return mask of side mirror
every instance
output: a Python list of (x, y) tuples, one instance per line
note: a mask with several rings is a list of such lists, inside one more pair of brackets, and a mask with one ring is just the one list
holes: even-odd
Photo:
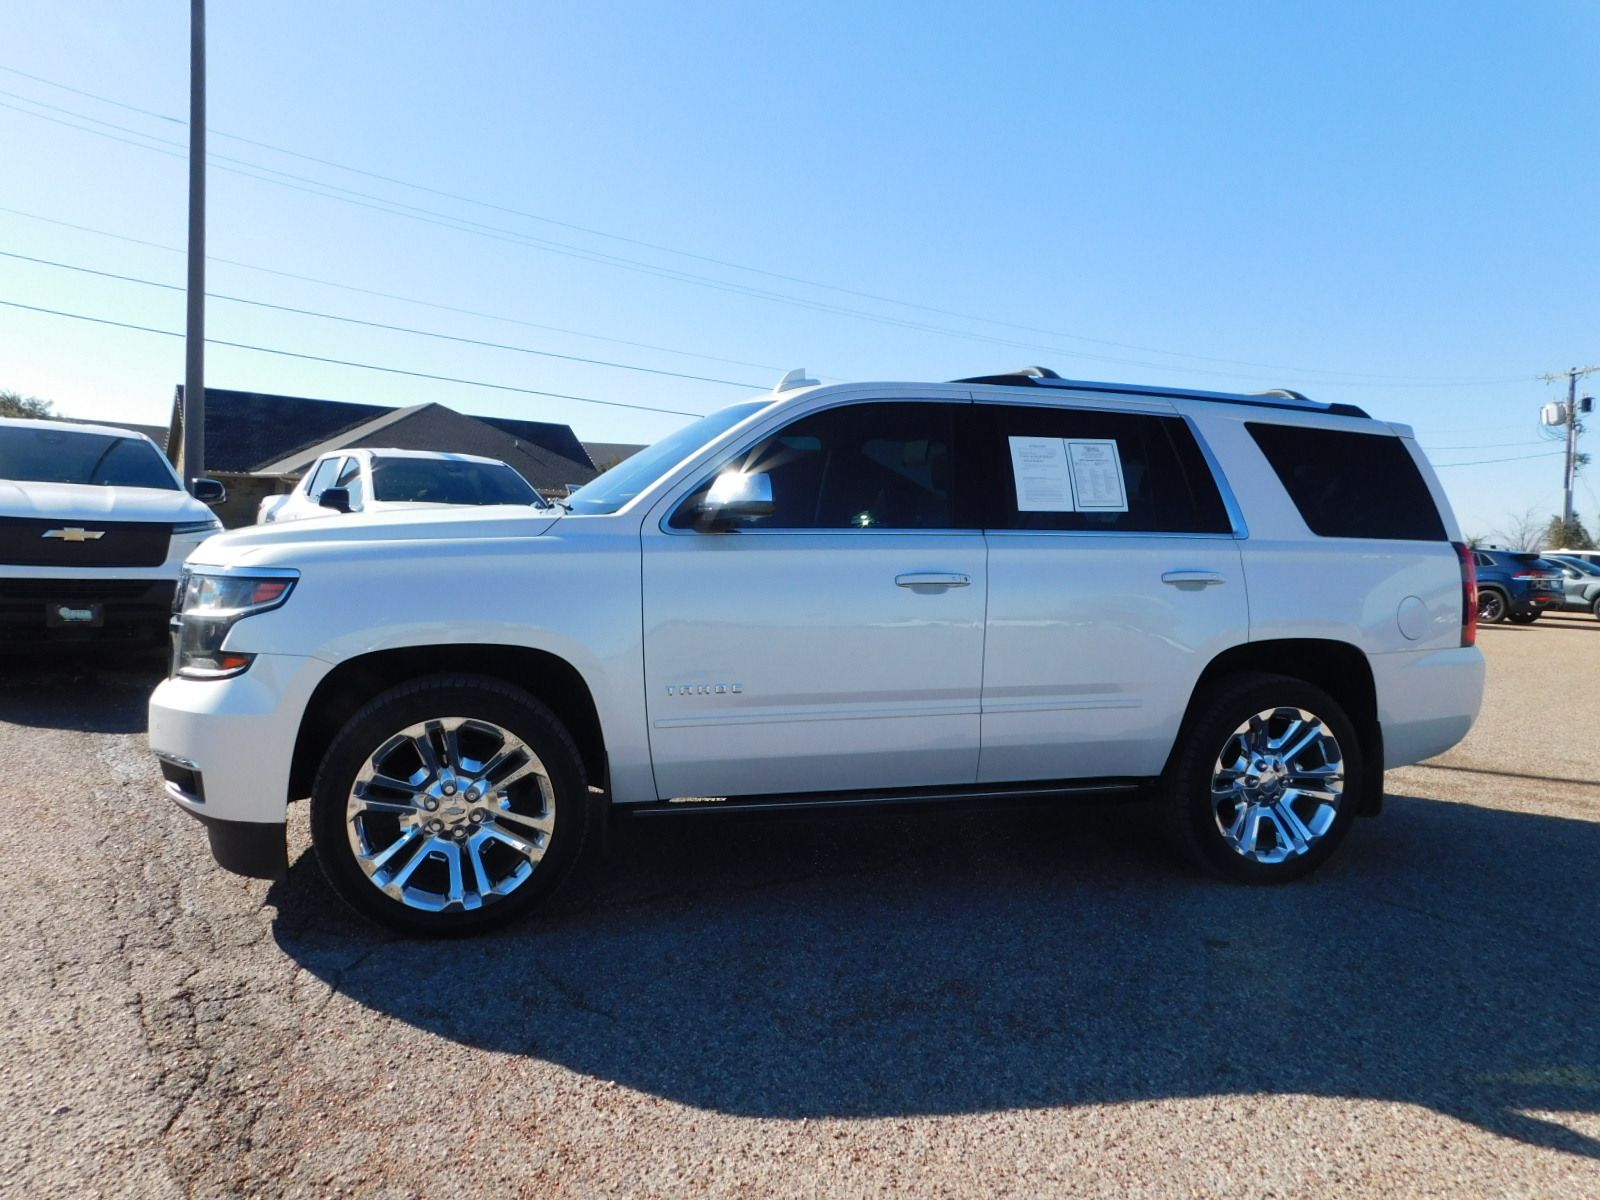
[(350, 493), (348, 487), (328, 487), (321, 492), (318, 498), (318, 504), (322, 507), (333, 509), (341, 513), (351, 513)]
[(727, 524), (737, 520), (771, 515), (775, 510), (770, 476), (765, 473), (747, 473), (739, 471), (727, 471), (717, 476), (697, 510), (705, 524), (714, 526)]
[(191, 482), (191, 494), (198, 500), (207, 504), (218, 504), (224, 502), (227, 497), (227, 491), (225, 487), (220, 481), (207, 478), (199, 478)]

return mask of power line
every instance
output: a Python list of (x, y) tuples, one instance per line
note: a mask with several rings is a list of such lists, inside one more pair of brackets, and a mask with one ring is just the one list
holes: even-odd
[[(234, 141), (372, 179), (545, 224), (714, 265), (842, 294), (960, 319), (1115, 348), (1277, 371), (1344, 376), (1363, 379), (1399, 378), (1428, 383), (1438, 382), (1414, 377), (1386, 377), (1370, 373), (1257, 362), (1171, 350), (1056, 331), (901, 299), (750, 265), (558, 219), (320, 157), (253, 138), (213, 129), (207, 132)], [(182, 127), (188, 124), (181, 118), (149, 110), (1, 64), (0, 71)], [(37, 105), (43, 103), (27, 97), (19, 97)]]
[(1452, 463), (1436, 463), (1431, 465), (1437, 468), (1459, 467), (1463, 466), (1522, 461), (1559, 456), (1565, 452), (1556, 451), (1530, 455), (1467, 461)]
[[(600, 264), (767, 301), (919, 331), (1121, 365), (1239, 378), (1240, 373), (1090, 354), (945, 327), (792, 296), (553, 241), (362, 192), (225, 155), (213, 155), (220, 170), (435, 225)], [(1339, 377), (1344, 387), (1448, 387), (1520, 382), (1521, 378), (1440, 380), (1264, 363), (1167, 350), (1012, 323), (804, 279), (567, 223), (316, 157), (236, 135), (221, 134), (272, 151), (465, 202), (710, 263), (879, 302), (1032, 333), (1155, 354), (1271, 370)], [(14, 93), (2, 92), (32, 104), (168, 146), (182, 146), (176, 142)], [(0, 65), (1, 70), (176, 124), (182, 121)], [(173, 153), (1, 102), (0, 107), (159, 153)], [(264, 171), (281, 178), (258, 176), (252, 171)]]
[[(726, 358), (539, 323), (495, 313), (449, 305), (416, 297), (362, 287), (213, 255), (207, 255), (208, 261), (293, 280), (442, 311), (641, 349), (777, 372), (783, 369), (774, 365)], [(32, 220), (131, 244), (173, 253), (185, 253), (183, 248), (65, 221), (22, 210), (0, 206), (2, 212)]]
[[(759, 391), (763, 385), (688, 374), (605, 360), (601, 360), (384, 323), (207, 291), (207, 298), (365, 327), (470, 345), (527, 354), (573, 362)], [(177, 292), (186, 291), (182, 286), (1, 250), (0, 256), (30, 263)]]
[[(522, 394), (660, 414), (698, 418), (706, 414), (645, 405), (603, 400), (585, 396), (533, 389), (478, 380), (413, 371), (362, 362), (315, 355), (208, 337), (207, 344), (302, 360), (422, 379)], [(182, 332), (168, 330), (0, 299), (0, 306), (163, 336), (183, 338)]]
[(1540, 439), (1536, 441), (1523, 442), (1474, 444), (1451, 446), (1424, 446), (1430, 453), (1467, 450), (1498, 449), (1513, 448), (1548, 444), (1553, 439)]

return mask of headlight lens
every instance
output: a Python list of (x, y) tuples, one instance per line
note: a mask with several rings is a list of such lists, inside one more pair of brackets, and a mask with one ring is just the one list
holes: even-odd
[(285, 603), (298, 577), (298, 571), (279, 570), (246, 572), (210, 573), (202, 571), (186, 571), (178, 583), (173, 631), (172, 675), (193, 679), (218, 679), (243, 674), (255, 656), (222, 649), (233, 624), (249, 616), (274, 609)]

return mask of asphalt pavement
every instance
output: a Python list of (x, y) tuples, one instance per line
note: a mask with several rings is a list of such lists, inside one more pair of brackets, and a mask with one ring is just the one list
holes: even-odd
[(271, 886), (226, 875), (211, 864), (202, 828), (167, 803), (144, 739), (144, 703), (160, 664), (0, 663), (0, 788), (8, 821), (0, 845), (0, 1194), (20, 1196), (877, 1196), (1600, 1196), (1600, 749), (1586, 722), (1600, 707), (1600, 621), (1579, 615), (1483, 631), (1491, 682), (1484, 717), (1466, 742), (1435, 762), (1391, 773), (1384, 816), (1359, 823), (1342, 854), (1311, 881), (1275, 889), (1231, 888), (1178, 866), (1141, 811), (1120, 806), (641, 823), (553, 910), (510, 931), (458, 943), (400, 941), (348, 915), (321, 880), (294, 812), (289, 879)]

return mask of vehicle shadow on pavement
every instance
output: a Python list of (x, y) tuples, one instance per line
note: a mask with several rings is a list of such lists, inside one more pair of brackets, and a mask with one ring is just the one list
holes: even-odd
[(445, 943), (392, 940), (344, 913), (306, 855), (269, 894), (279, 946), (307, 970), (373, 1011), (470, 1047), (541, 1058), (674, 1101), (731, 1114), (785, 1118), (913, 1116), (1251, 1093), (1353, 1097), (1420, 1105), (1540, 1147), (1600, 1158), (1600, 1141), (1562, 1123), (1600, 1115), (1600, 824), (1395, 796), (1381, 820), (1359, 822), (1347, 850), (1311, 882), (1265, 889), (1219, 885), (1177, 869), (1139, 814), (1120, 808), (737, 822), (716, 818), (638, 825), (589, 884), (544, 917), (483, 939)]
[(0, 654), (0, 723), (32, 727), (115, 734), (143, 733), (147, 728), (147, 698), (166, 674), (165, 651), (131, 651), (120, 647), (95, 650), (56, 651), (46, 655)]

